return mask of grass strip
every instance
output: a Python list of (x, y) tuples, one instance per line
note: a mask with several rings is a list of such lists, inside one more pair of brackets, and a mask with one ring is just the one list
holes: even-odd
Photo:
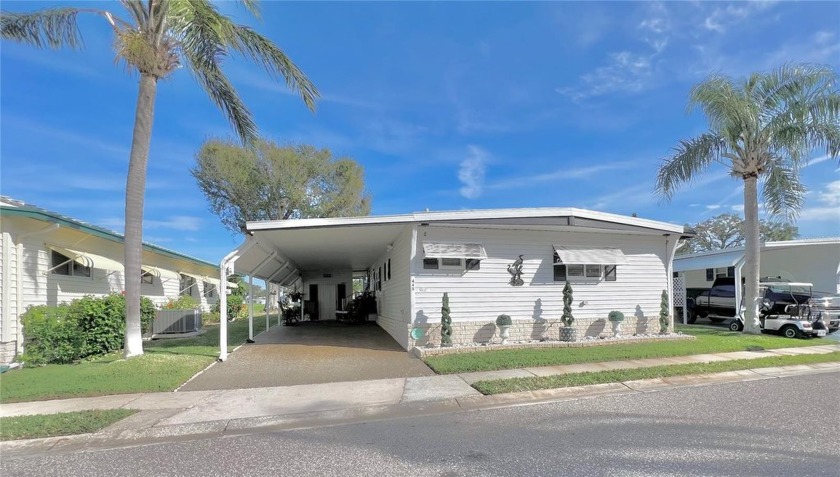
[(695, 336), (694, 340), (682, 340), (636, 343), (618, 344), (572, 348), (535, 348), (482, 351), (428, 357), (423, 360), (438, 374), (450, 374), (531, 367), (564, 365), (623, 360), (657, 358), (714, 353), (798, 347), (831, 344), (835, 343), (819, 339), (791, 339), (773, 335), (752, 335), (715, 328), (677, 327), (678, 331)]
[[(214, 361), (219, 354), (219, 338), (218, 325), (206, 327), (206, 333), (194, 337), (157, 340), (144, 343), (144, 355), (124, 360), (120, 352), (87, 360), (76, 364), (29, 367), (4, 373), (0, 377), (0, 403), (7, 403), (131, 393), (172, 391), (188, 379)], [(228, 339), (229, 349), (244, 343), (248, 336), (248, 319), (242, 319), (228, 323)], [(254, 319), (254, 335), (265, 331), (265, 318)]]
[(612, 370), (608, 371), (575, 373), (542, 377), (514, 378), (479, 381), (471, 386), (486, 395), (600, 384), (688, 375), (697, 375), (749, 369), (819, 363), (840, 361), (840, 351), (825, 354), (774, 356), (762, 358), (679, 365), (667, 365), (645, 368)]
[(136, 410), (126, 409), (111, 409), (107, 410), (95, 410), (42, 415), (31, 415), (0, 418), (0, 440), (4, 441), (61, 436), (96, 432), (137, 412)]

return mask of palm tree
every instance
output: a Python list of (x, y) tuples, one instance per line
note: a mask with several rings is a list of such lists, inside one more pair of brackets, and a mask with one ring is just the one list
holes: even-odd
[[(0, 26), (2, 38), (30, 44), (39, 47), (80, 49), (83, 44), (77, 21), (78, 14), (100, 15), (114, 31), (116, 56), (132, 71), (139, 73), (139, 87), (126, 188), (125, 215), (125, 267), (126, 311), (125, 357), (143, 354), (140, 321), (140, 289), (143, 209), (146, 174), (158, 80), (169, 77), (177, 67), (186, 66), (211, 99), (224, 113), (243, 142), (250, 145), (257, 140), (257, 128), (250, 113), (223, 72), (221, 64), (227, 53), (238, 53), (261, 65), (272, 77), (285, 80), (286, 86), (297, 92), (312, 111), (319, 92), (285, 53), (268, 39), (247, 26), (239, 25), (220, 13), (210, 0), (120, 0), (127, 15), (124, 19), (107, 10), (87, 8), (55, 8), (26, 13), (0, 12)], [(242, 0), (242, 4), (254, 17), (259, 15), (256, 0)]]
[(704, 112), (709, 123), (709, 131), (694, 138), (680, 141), (673, 154), (665, 158), (657, 173), (656, 192), (668, 201), (679, 186), (689, 183), (712, 164), (721, 163), (730, 169), (731, 176), (744, 180), (745, 250), (745, 333), (758, 333), (759, 227), (757, 190), (760, 184), (766, 211), (790, 220), (795, 219), (803, 203), (805, 190), (799, 179), (799, 172), (813, 150), (824, 148), (829, 156), (837, 157), (840, 152), (840, 93), (837, 89), (837, 74), (829, 67), (814, 65), (786, 65), (770, 72), (753, 74), (739, 81), (715, 73), (697, 85), (690, 92), (689, 110), (698, 107)]

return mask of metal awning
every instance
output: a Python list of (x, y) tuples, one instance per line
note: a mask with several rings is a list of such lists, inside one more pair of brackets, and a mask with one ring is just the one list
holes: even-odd
[(734, 266), (744, 258), (744, 250), (734, 250), (732, 251), (724, 251), (719, 253), (681, 258), (675, 257), (673, 263), (673, 270), (679, 272), (712, 268), (726, 268)]
[(189, 277), (193, 279), (197, 282), (205, 281), (209, 281), (210, 279), (209, 277), (182, 271), (179, 272), (179, 274), (182, 275)]
[(487, 259), (487, 254), (482, 244), (474, 243), (451, 243), (423, 242), (423, 249), (426, 258), (448, 258), (471, 259)]
[(56, 246), (50, 246), (51, 249), (71, 259), (82, 266), (112, 271), (117, 271), (121, 272), (125, 269), (121, 262), (99, 255), (89, 252), (84, 252)]
[(626, 257), (620, 249), (616, 248), (575, 248), (553, 245), (556, 254), (562, 264), (571, 265), (585, 264), (598, 265), (612, 265), (627, 264), (628, 262)]

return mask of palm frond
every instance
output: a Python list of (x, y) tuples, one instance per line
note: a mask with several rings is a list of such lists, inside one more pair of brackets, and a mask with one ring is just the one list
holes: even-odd
[(799, 179), (799, 175), (797, 169), (789, 167), (781, 158), (776, 158), (767, 162), (764, 176), (765, 180), (763, 185), (762, 194), (766, 209), (772, 214), (782, 216), (789, 220), (794, 220), (804, 202), (806, 189)]
[(148, 17), (149, 13), (142, 0), (120, 0), (121, 3), (131, 15), (137, 27), (145, 28), (148, 23)]
[(234, 35), (233, 48), (263, 66), (268, 73), (275, 77), (282, 76), (285, 80), (287, 87), (294, 91), (299, 92), (302, 99), (310, 110), (315, 110), (315, 102), (319, 95), (316, 87), (285, 53), (267, 38), (248, 27), (235, 25), (233, 31)]
[(691, 91), (689, 97), (689, 109), (701, 108), (709, 121), (712, 131), (724, 137), (733, 145), (743, 138), (744, 132), (755, 128), (758, 120), (757, 112), (742, 89), (734, 84), (730, 78), (722, 75), (711, 75), (708, 79), (695, 86)]
[(74, 8), (56, 8), (42, 10), (30, 13), (0, 12), (0, 30), (3, 39), (11, 40), (30, 44), (39, 48), (49, 47), (55, 49), (66, 47), (78, 50), (84, 46), (77, 22), (77, 16), (81, 10)]
[(674, 154), (664, 159), (658, 171), (655, 189), (656, 194), (668, 201), (680, 185), (690, 182), (711, 164), (716, 161), (720, 161), (727, 152), (727, 144), (724, 138), (712, 133), (708, 133), (688, 140), (681, 140), (679, 145), (675, 149)]

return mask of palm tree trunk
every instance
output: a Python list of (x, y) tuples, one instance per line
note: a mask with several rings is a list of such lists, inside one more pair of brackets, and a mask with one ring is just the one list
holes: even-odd
[(744, 209), (745, 221), (744, 225), (745, 247), (745, 261), (744, 270), (745, 284), (744, 303), (745, 307), (744, 318), (744, 333), (753, 334), (760, 333), (758, 317), (760, 300), (758, 293), (760, 262), (760, 251), (759, 228), (757, 194), (757, 175), (751, 175), (744, 178)]
[(140, 305), (141, 296), (140, 289), (142, 250), (142, 236), (144, 197), (147, 165), (151, 139), (157, 83), (157, 78), (147, 74), (141, 74), (139, 88), (126, 188), (124, 256), (125, 279), (126, 313), (125, 346), (124, 353), (126, 358), (143, 354)]

